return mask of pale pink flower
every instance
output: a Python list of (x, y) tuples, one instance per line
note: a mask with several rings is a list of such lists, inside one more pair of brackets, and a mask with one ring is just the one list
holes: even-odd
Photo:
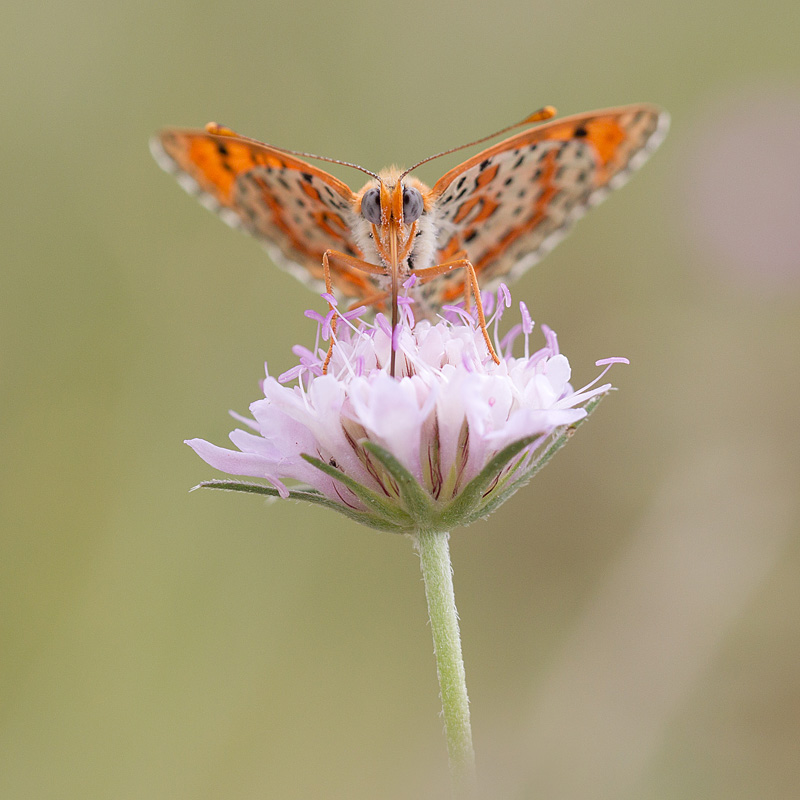
[[(396, 376), (388, 374), (393, 330), (380, 313), (372, 324), (359, 319), (359, 311), (339, 315), (337, 338), (327, 375), (321, 373), (326, 350), (319, 348), (319, 332), (329, 334), (330, 318), (307, 312), (319, 325), (315, 349), (295, 347), (299, 365), (278, 378), (268, 375), (261, 385), (265, 396), (250, 405), (251, 419), (232, 415), (250, 431), (237, 428), (229, 436), (237, 450), (227, 450), (197, 438), (186, 442), (210, 465), (226, 473), (265, 479), (269, 486), (227, 481), (209, 481), (202, 486), (292, 497), (331, 506), (360, 522), (380, 529), (407, 532), (428, 524), (444, 531), (484, 516), (526, 482), (566, 440), (566, 432), (588, 416), (587, 405), (611, 388), (610, 384), (597, 385), (611, 364), (625, 359), (597, 361), (607, 369), (587, 387), (573, 391), (569, 361), (559, 350), (555, 334), (543, 325), (544, 347), (530, 354), (533, 325), (524, 304), (520, 304), (521, 321), (500, 341), (496, 325), (511, 297), (501, 286), (491, 324), (501, 364), (492, 361), (475, 318), (459, 307), (446, 307), (439, 322), (414, 321), (410, 302), (403, 303), (401, 323), (395, 331)], [(485, 300), (491, 312), (495, 297)], [(514, 345), (524, 353), (512, 355)]]

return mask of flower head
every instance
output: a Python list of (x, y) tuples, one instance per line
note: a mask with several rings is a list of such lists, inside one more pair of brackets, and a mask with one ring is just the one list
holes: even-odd
[[(371, 324), (359, 318), (364, 309), (342, 314), (334, 308), (326, 317), (307, 311), (319, 324), (315, 349), (294, 348), (299, 364), (279, 377), (268, 375), (261, 385), (265, 396), (250, 405), (251, 419), (232, 415), (250, 430), (236, 429), (229, 435), (237, 450), (227, 450), (197, 438), (187, 442), (209, 465), (229, 474), (267, 479), (269, 486), (217, 480), (200, 485), (303, 499), (330, 506), (371, 527), (402, 532), (433, 526), (443, 531), (486, 515), (529, 479), (566, 440), (568, 431), (588, 415), (587, 404), (610, 389), (610, 384), (596, 385), (605, 373), (578, 392), (572, 389), (570, 363), (559, 351), (555, 333), (541, 325), (545, 345), (531, 354), (532, 321), (524, 304), (520, 304), (521, 320), (500, 341), (496, 325), (512, 299), (503, 285), (495, 298), (489, 294), (484, 303), (489, 313), (500, 364), (492, 361), (476, 318), (461, 307), (445, 307), (438, 322), (414, 321), (411, 301), (402, 302), (401, 322), (394, 331), (380, 313)], [(328, 372), (323, 374), (324, 351), (319, 348), (319, 335), (329, 335), (332, 313), (339, 314), (337, 338)], [(396, 375), (388, 374), (392, 347), (396, 352)], [(596, 363), (607, 366), (623, 359), (607, 359)], [(524, 350), (523, 355), (512, 355), (515, 345)]]

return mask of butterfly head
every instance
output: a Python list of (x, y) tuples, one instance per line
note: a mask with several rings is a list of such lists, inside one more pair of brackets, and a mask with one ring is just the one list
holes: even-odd
[(366, 185), (359, 194), (359, 214), (364, 224), (369, 226), (371, 238), (374, 242), (378, 255), (386, 266), (407, 261), (414, 248), (415, 239), (425, 226), (426, 202), (427, 187), (415, 178), (407, 176), (400, 181), (398, 169), (389, 169), (381, 173), (379, 177)]

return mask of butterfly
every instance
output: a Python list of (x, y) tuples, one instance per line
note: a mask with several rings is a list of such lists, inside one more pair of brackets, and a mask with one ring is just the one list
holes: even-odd
[[(549, 106), (496, 133), (425, 159), (408, 169), (389, 168), (377, 174), (355, 164), (276, 147), (240, 135), (213, 122), (203, 130), (164, 128), (150, 143), (158, 165), (176, 176), (180, 184), (232, 227), (241, 228), (260, 240), (276, 263), (305, 282), (361, 305), (383, 307), (390, 301), (394, 327), (398, 318), (397, 299), (401, 284), (414, 283), (415, 312), (431, 316), (444, 304), (473, 295), (490, 355), (498, 360), (485, 329), (479, 291), (518, 277), (558, 243), (578, 217), (627, 180), (661, 142), (670, 123), (667, 113), (651, 104), (637, 104), (554, 119), (555, 109)], [(535, 125), (479, 152), (450, 170), (430, 188), (409, 173), (431, 159), (482, 143), (522, 125)], [(308, 158), (341, 164), (366, 172), (370, 180), (358, 191), (304, 159)]]

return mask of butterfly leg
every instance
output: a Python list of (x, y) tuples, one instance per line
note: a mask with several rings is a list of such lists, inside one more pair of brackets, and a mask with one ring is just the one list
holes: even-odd
[[(352, 279), (352, 271), (356, 270), (366, 274), (379, 275), (384, 275), (386, 271), (381, 267), (367, 262), (349, 255), (332, 250), (326, 250), (323, 255), (322, 264), (327, 294), (333, 294), (332, 269), (338, 273), (348, 276)], [(326, 374), (332, 356), (337, 324), (337, 316), (333, 305), (329, 303), (331, 309), (334, 313), (331, 320), (331, 333), (329, 347), (322, 368), (322, 373)], [(372, 300), (368, 295), (367, 300)]]
[(480, 295), (480, 289), (475, 268), (467, 258), (459, 258), (426, 268), (417, 270), (413, 273), (419, 278), (421, 283), (425, 283), (441, 275), (449, 273), (454, 269), (464, 268), (468, 274), (465, 283), (465, 299), (471, 293), (475, 300), (479, 324), (490, 355), (496, 364), (500, 364), (500, 360), (496, 353), (487, 330), (485, 316)]

